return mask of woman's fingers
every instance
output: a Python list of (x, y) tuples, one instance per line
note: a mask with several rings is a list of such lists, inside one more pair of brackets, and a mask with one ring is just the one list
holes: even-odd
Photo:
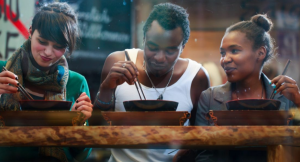
[(82, 101), (86, 101), (91, 103), (91, 101), (89, 97), (87, 96), (85, 92), (81, 93), (81, 94), (76, 101), (76, 103), (78, 103)]
[(282, 85), (286, 83), (289, 83), (296, 84), (296, 81), (291, 78), (287, 76), (286, 76), (281, 75), (273, 79), (271, 83), (274, 83), (276, 85), (275, 89), (277, 89)]
[(90, 104), (78, 104), (77, 107), (78, 112), (79, 111), (83, 111), (84, 110), (90, 112), (94, 111), (93, 110), (92, 105)]
[[(14, 93), (18, 92), (18, 88), (10, 85), (8, 84), (1, 84), (0, 82), (0, 94), (9, 93)], [(1, 77), (0, 80), (2, 79)]]
[(92, 115), (92, 112), (87, 111), (83, 110), (80, 112), (83, 113), (85, 116), (84, 121), (88, 120)]
[[(86, 105), (85, 104), (78, 106), (77, 104), (77, 110), (81, 112), (85, 115), (84, 121), (90, 118), (92, 114), (93, 109), (91, 105), (87, 104)], [(84, 102), (83, 100), (82, 102)]]
[(77, 103), (76, 104), (76, 110), (80, 110), (79, 107), (82, 106), (87, 106), (91, 107), (91, 112), (92, 110), (93, 104), (91, 102), (85, 101), (81, 101)]
[(17, 80), (18, 79), (17, 75), (16, 75), (13, 73), (9, 71), (3, 71), (0, 73), (0, 77), (7, 77)]
[(82, 92), (79, 97), (84, 96), (86, 96), (86, 92)]
[(82, 102), (75, 103), (73, 106), (71, 111), (78, 111), (82, 112), (85, 116), (84, 121), (90, 118), (92, 114), (93, 109), (93, 105), (89, 102), (85, 101), (80, 101)]
[(85, 119), (83, 120), (86, 120), (91, 117), (91, 116), (93, 109), (93, 104), (92, 104), (90, 99), (84, 91), (78, 98), (72, 109), (73, 111), (76, 110), (81, 112), (85, 115)]
[(15, 93), (18, 91), (13, 91), (5, 90), (0, 88), (0, 95), (2, 94), (6, 94)]
[(18, 82), (19, 83), (15, 78), (10, 78), (12, 77), (5, 75), (7, 76), (3, 75), (1, 76), (0, 77), (0, 84), (13, 84), (11, 85), (17, 86)]
[(9, 71), (4, 71), (0, 73), (0, 94), (9, 93), (16, 93), (18, 90), (19, 89), (10, 85), (18, 86), (19, 82), (17, 80), (17, 75), (16, 75), (13, 73)]
[(277, 94), (279, 93), (283, 95), (288, 99), (292, 101), (298, 106), (300, 105), (299, 103), (298, 103), (300, 99), (299, 88), (297, 84), (296, 85), (296, 81), (291, 78), (287, 76), (282, 76), (282, 75), (273, 79), (272, 82), (276, 85), (275, 90), (275, 94)]
[(298, 88), (299, 87), (295, 84), (291, 83), (285, 83), (284, 81), (283, 85), (282, 83), (278, 89), (276, 89), (276, 93), (280, 93), (285, 90), (288, 90), (284, 92), (293, 92), (293, 91), (297, 92)]

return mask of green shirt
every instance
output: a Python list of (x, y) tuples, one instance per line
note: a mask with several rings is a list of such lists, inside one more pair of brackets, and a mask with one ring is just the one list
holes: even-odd
[[(66, 86), (67, 96), (67, 101), (71, 101), (73, 107), (73, 105), (82, 92), (85, 92), (90, 98), (90, 94), (87, 82), (84, 76), (76, 72), (69, 70), (69, 78)], [(36, 147), (0, 147), (0, 161), (13, 160), (17, 160), (16, 161), (20, 160), (25, 161), (32, 161), (32, 158), (36, 158), (38, 155), (38, 148)], [(91, 148), (77, 148), (63, 147), (64, 151), (69, 161), (75, 161), (75, 159), (78, 161), (82, 161), (87, 158), (91, 151)], [(0, 61), (0, 67), (1, 67), (5, 66), (7, 61)]]

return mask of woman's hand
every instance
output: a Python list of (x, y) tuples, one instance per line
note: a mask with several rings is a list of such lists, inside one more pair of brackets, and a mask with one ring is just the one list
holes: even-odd
[(271, 84), (273, 83), (276, 85), (275, 90), (275, 94), (279, 93), (285, 96), (285, 97), (293, 102), (299, 107), (300, 107), (300, 96), (299, 89), (297, 85), (296, 81), (289, 77), (285, 75), (280, 75), (271, 80)]
[(74, 104), (71, 110), (72, 111), (81, 111), (85, 116), (84, 121), (85, 121), (91, 117), (93, 109), (93, 106), (89, 97), (87, 96), (85, 92), (83, 92), (78, 98)]
[[(1, 94), (10, 93), (14, 93), (18, 92), (18, 88), (16, 87), (10, 86), (12, 85), (17, 86), (18, 83), (19, 85), (19, 82), (17, 80), (17, 75), (16, 75), (13, 73), (9, 71), (2, 71), (0, 74), (0, 96)], [(11, 85), (9, 85), (10, 83)]]
[(115, 89), (117, 86), (126, 82), (131, 85), (135, 83), (134, 82), (138, 79), (136, 79), (139, 73), (135, 64), (131, 61), (119, 61), (115, 63), (114, 63), (107, 76), (101, 85), (101, 88), (108, 89)]

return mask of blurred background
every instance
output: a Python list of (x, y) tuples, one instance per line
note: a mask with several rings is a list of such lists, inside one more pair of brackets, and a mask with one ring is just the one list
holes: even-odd
[[(100, 84), (100, 78), (102, 69), (105, 59), (111, 52), (123, 50), (127, 48), (143, 48), (142, 44), (143, 40), (143, 35), (142, 28), (153, 6), (158, 3), (169, 2), (177, 4), (185, 8), (189, 14), (191, 33), (190, 38), (181, 56), (184, 58), (190, 58), (203, 64), (209, 72), (212, 86), (218, 85), (226, 82), (226, 77), (222, 69), (219, 64), (220, 54), (219, 49), (221, 40), (227, 27), (241, 20), (249, 20), (251, 16), (260, 13), (266, 13), (272, 19), (274, 26), (271, 34), (276, 43), (278, 53), (277, 57), (264, 67), (264, 71), (271, 79), (282, 72), (287, 59), (291, 59), (292, 61), (286, 74), (300, 83), (300, 43), (299, 36), (300, 0), (196, 0), (25, 0), (0, 0), (0, 60), (6, 60), (28, 37), (28, 31), (33, 16), (36, 12), (39, 6), (45, 4), (56, 1), (65, 2), (69, 3), (75, 10), (78, 15), (79, 25), (81, 31), (80, 36), (81, 41), (77, 49), (68, 60), (70, 69), (80, 73), (86, 77), (89, 85), (92, 101), (94, 99)], [(110, 154), (108, 149), (95, 148), (88, 159), (85, 161), (106, 161)]]

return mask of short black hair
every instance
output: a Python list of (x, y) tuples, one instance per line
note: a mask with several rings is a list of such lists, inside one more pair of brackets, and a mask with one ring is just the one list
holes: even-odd
[(146, 32), (150, 29), (151, 25), (154, 20), (157, 20), (160, 25), (165, 29), (168, 30), (172, 30), (179, 26), (182, 29), (183, 33), (183, 45), (185, 45), (189, 39), (190, 33), (189, 21), (188, 16), (189, 16), (185, 9), (180, 6), (174, 4), (168, 3), (160, 3), (162, 4), (155, 5), (148, 18), (145, 23), (144, 28), (143, 26), (144, 37), (145, 39)]
[(32, 35), (35, 30), (39, 30), (38, 31), (41, 37), (47, 40), (52, 41), (57, 43), (63, 47), (66, 47), (67, 49), (68, 54), (71, 55), (76, 46), (76, 43), (78, 39), (78, 34), (77, 17), (74, 11), (67, 3), (63, 3), (55, 2), (42, 7), (41, 8), (39, 12), (35, 15), (32, 21)]

